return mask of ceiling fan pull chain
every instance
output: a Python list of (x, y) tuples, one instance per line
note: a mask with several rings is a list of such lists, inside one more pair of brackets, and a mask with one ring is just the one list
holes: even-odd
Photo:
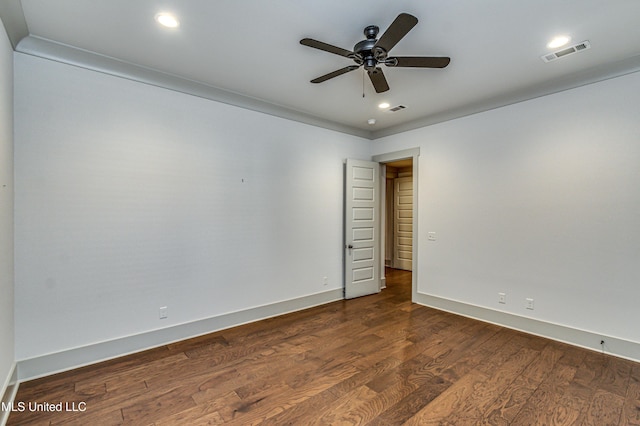
[(365, 71), (363, 67), (362, 80), (362, 97), (365, 98)]

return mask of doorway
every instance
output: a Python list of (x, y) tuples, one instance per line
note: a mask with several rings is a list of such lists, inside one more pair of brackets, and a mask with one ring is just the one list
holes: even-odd
[[(418, 194), (418, 161), (420, 149), (414, 148), (373, 156), (372, 161), (346, 159), (345, 166), (344, 251), (344, 298), (348, 299), (376, 293), (387, 287), (386, 276), (386, 237), (385, 226), (394, 222), (388, 222), (385, 212), (386, 204), (386, 180), (385, 176), (388, 163), (390, 167), (405, 166), (411, 170), (411, 176), (399, 176), (398, 192), (403, 199), (398, 198), (397, 202), (405, 207), (397, 216), (402, 216), (405, 221), (398, 224), (398, 231), (393, 234), (399, 236), (396, 245), (403, 250), (395, 250), (396, 253), (404, 252), (399, 260), (404, 262), (404, 267), (410, 275), (410, 287), (411, 301), (417, 300), (417, 272), (418, 246), (417, 242)], [(407, 195), (401, 191), (411, 191), (410, 203), (407, 202)], [(402, 159), (410, 162), (398, 163)], [(401, 264), (394, 261), (394, 266)]]
[[(405, 150), (393, 152), (374, 156), (371, 160), (380, 163), (381, 172), (380, 187), (381, 200), (380, 249), (381, 259), (380, 282), (381, 288), (387, 287), (387, 275), (390, 286), (400, 276), (405, 283), (410, 280), (411, 286), (410, 297), (412, 301), (416, 300), (418, 273), (417, 269), (418, 249), (417, 239), (418, 233), (417, 219), (418, 215), (418, 161), (420, 153), (419, 147)], [(410, 189), (411, 197), (411, 202), (406, 198), (393, 202), (405, 205), (401, 215), (404, 220), (400, 222), (402, 232), (395, 231), (393, 210), (387, 206), (387, 170), (391, 171), (390, 178), (400, 178), (404, 179), (403, 191)], [(402, 251), (401, 256), (405, 263), (400, 267), (393, 259), (393, 251), (397, 252)], [(397, 194), (395, 190), (396, 183), (394, 180), (394, 199)], [(406, 192), (399, 195), (406, 197)], [(388, 245), (387, 240), (392, 240)], [(410, 265), (405, 261), (410, 260)], [(399, 173), (395, 177), (393, 173)]]
[(412, 271), (413, 234), (413, 159), (405, 159), (384, 164), (385, 169), (383, 174), (385, 178), (385, 223), (384, 228), (385, 238), (385, 266), (389, 268)]

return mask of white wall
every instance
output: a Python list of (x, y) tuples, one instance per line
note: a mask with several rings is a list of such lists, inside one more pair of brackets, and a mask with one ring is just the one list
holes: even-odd
[(14, 256), (14, 195), (13, 172), (13, 51), (2, 23), (0, 21), (0, 399), (3, 393), (14, 363), (14, 268), (13, 264)]
[[(42, 59), (16, 54), (15, 184), (16, 188), (16, 359), (26, 359), (267, 304), (342, 288), (342, 246), (343, 160), (348, 157), (370, 158), (370, 141)], [(158, 308), (167, 305), (170, 318), (159, 321)], [(328, 276), (329, 286), (323, 286), (322, 277)]]
[[(16, 359), (26, 359), (339, 288), (342, 281), (342, 159), (371, 157), (370, 141), (42, 59), (16, 54), (15, 187), (15, 299)], [(416, 263), (420, 293), (640, 343), (639, 315), (635, 304), (640, 298), (640, 166), (640, 124), (636, 118), (640, 95), (640, 74), (634, 74), (374, 141), (374, 155), (419, 146), (419, 257)], [(11, 209), (2, 219), (3, 250), (11, 253)], [(2, 352), (13, 339), (13, 327), (2, 326)], [(11, 295), (11, 265), (2, 268), (2, 284)], [(1, 118), (11, 124), (11, 104), (5, 95)], [(4, 41), (9, 66), (3, 66), (3, 79), (10, 75), (10, 46)], [(169, 306), (169, 319), (158, 320), (158, 307)], [(535, 311), (524, 309), (525, 297), (535, 298)], [(507, 305), (497, 304), (497, 292), (507, 292)], [(427, 241), (427, 231), (437, 231), (437, 242)], [(13, 361), (12, 353), (0, 366), (7, 371)], [(10, 131), (2, 152), (11, 152)], [(3, 174), (12, 165), (3, 158)], [(329, 286), (322, 286), (323, 276), (329, 276)]]
[[(374, 154), (420, 146), (419, 173), (419, 227), (418, 292), (633, 342), (640, 343), (640, 156), (640, 72), (378, 140), (374, 144)], [(526, 297), (535, 298), (535, 310), (525, 310)], [(507, 292), (507, 305), (498, 304), (498, 292)], [(427, 241), (428, 231), (436, 231), (437, 241)]]

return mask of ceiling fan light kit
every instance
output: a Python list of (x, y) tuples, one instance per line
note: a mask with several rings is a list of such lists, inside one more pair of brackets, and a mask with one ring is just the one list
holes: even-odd
[(379, 27), (374, 25), (367, 26), (364, 30), (365, 39), (357, 43), (351, 51), (309, 38), (300, 39), (300, 44), (345, 57), (354, 61), (358, 65), (351, 65), (313, 79), (310, 83), (320, 83), (362, 67), (367, 73), (377, 93), (382, 93), (390, 89), (382, 69), (378, 66), (382, 64), (390, 67), (437, 68), (445, 68), (450, 62), (450, 57), (397, 57), (389, 56), (389, 52), (418, 22), (418, 18), (406, 13), (400, 13), (380, 38), (376, 38), (379, 32)]

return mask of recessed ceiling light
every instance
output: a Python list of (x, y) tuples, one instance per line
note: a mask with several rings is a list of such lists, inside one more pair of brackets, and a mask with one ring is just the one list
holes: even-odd
[(177, 28), (180, 24), (178, 20), (174, 15), (167, 13), (159, 13), (155, 16), (155, 20), (160, 24), (168, 28)]
[(389, 107), (390, 105), (389, 103), (385, 102), (381, 103), (377, 106), (381, 109), (385, 109)]
[(562, 36), (557, 36), (552, 39), (547, 45), (547, 47), (553, 49), (561, 47), (567, 44), (571, 39), (570, 37), (565, 35), (560, 35)]
[(370, 125), (374, 125), (376, 124), (376, 120), (373, 118), (371, 118), (367, 120), (368, 124)]

